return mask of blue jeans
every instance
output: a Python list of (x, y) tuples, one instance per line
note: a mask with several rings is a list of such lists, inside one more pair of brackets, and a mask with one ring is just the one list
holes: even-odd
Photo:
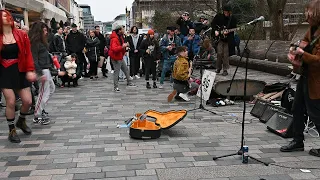
[[(161, 73), (160, 84), (163, 84), (164, 82), (165, 77), (166, 73), (170, 70), (172, 70), (172, 68), (174, 64), (174, 63), (177, 58), (176, 56), (169, 56), (168, 59), (165, 59), (163, 65), (162, 71)], [(170, 82), (173, 82), (172, 78), (172, 74), (170, 77)]]

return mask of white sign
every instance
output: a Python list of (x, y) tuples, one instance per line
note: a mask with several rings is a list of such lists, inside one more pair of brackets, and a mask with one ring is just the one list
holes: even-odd
[(209, 100), (210, 95), (211, 93), (214, 82), (215, 81), (216, 73), (211, 71), (205, 70), (203, 74), (202, 80), (197, 93), (197, 96), (201, 98), (201, 87), (202, 89), (202, 99), (206, 101)]

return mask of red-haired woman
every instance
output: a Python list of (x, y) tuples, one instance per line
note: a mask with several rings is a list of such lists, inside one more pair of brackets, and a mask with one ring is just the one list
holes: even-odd
[(0, 87), (4, 95), (6, 102), (6, 115), (7, 121), (9, 128), (9, 133), (8, 140), (14, 143), (18, 143), (21, 141), (17, 135), (14, 123), (15, 117), (15, 96), (14, 89), (22, 99), (22, 105), (20, 111), (20, 115), (18, 120), (16, 126), (21, 129), (24, 133), (28, 135), (32, 133), (31, 129), (26, 125), (26, 120), (25, 118), (28, 111), (32, 102), (31, 94), (30, 89), (30, 82), (35, 81), (36, 79), (34, 64), (30, 48), (30, 44), (28, 36), (24, 31), (15, 28), (13, 18), (9, 12), (5, 10), (0, 10), (1, 17), (0, 20)]

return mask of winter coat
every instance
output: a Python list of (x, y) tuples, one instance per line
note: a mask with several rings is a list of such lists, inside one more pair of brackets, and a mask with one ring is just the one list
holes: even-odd
[(70, 55), (66, 57), (66, 61), (64, 65), (65, 69), (69, 76), (70, 75), (76, 74), (77, 66), (76, 62), (74, 61), (72, 61), (72, 59)]
[(129, 55), (130, 57), (134, 56), (138, 56), (142, 53), (137, 52), (139, 53), (136, 53), (133, 51), (138, 50), (139, 50), (139, 48), (143, 40), (143, 36), (141, 35), (136, 35), (138, 36), (138, 40), (136, 48), (134, 46), (133, 39), (132, 35), (129, 35), (128, 37), (127, 35), (126, 42), (130, 43), (129, 44), (130, 49), (129, 51)]
[(182, 19), (184, 18), (181, 17), (177, 20), (176, 25), (177, 23), (180, 27), (180, 31), (183, 36), (184, 36), (188, 35), (189, 31), (189, 28), (193, 27), (193, 23), (190, 19), (186, 21)]
[(59, 52), (63, 53), (66, 52), (66, 51), (65, 43), (63, 35), (55, 34), (55, 35), (51, 44), (50, 45), (50, 52)]
[(69, 54), (74, 53), (81, 53), (83, 50), (85, 46), (86, 40), (83, 34), (78, 31), (76, 32), (70, 31), (66, 39), (66, 44), (67, 50)]
[(110, 37), (110, 44), (109, 55), (112, 60), (123, 60), (124, 54), (125, 56), (126, 51), (122, 46), (125, 41), (124, 40), (123, 36), (118, 36), (115, 31), (113, 31)]
[(43, 76), (42, 70), (44, 69), (48, 69), (52, 67), (53, 63), (51, 55), (50, 55), (48, 50), (46, 46), (41, 42), (39, 43), (35, 43), (31, 45), (31, 50), (35, 66), (36, 73), (41, 76), (42, 74)]
[(96, 37), (89, 37), (88, 39), (87, 37), (86, 44), (86, 48), (87, 50), (86, 55), (90, 62), (98, 62), (100, 54), (100, 47), (99, 49), (100, 42), (98, 38)]
[(104, 49), (106, 46), (107, 45), (105, 37), (100, 33), (96, 35), (100, 42), (99, 47), (99, 54), (100, 56), (104, 56)]
[[(143, 57), (144, 61), (148, 60), (152, 60), (154, 61), (160, 59), (160, 49), (158, 41), (154, 39), (152, 40), (148, 37), (147, 39), (143, 40), (139, 48), (140, 55)], [(151, 50), (151, 54), (146, 53), (147, 49), (149, 49)]]

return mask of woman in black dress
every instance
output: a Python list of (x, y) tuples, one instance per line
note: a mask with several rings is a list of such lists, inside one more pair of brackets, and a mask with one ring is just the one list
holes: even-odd
[(20, 111), (20, 115), (18, 120), (16, 126), (22, 130), (25, 134), (30, 135), (32, 132), (30, 128), (26, 125), (26, 120), (25, 118), (31, 105), (32, 101), (30, 89), (30, 82), (35, 81), (36, 79), (36, 75), (34, 72), (34, 64), (30, 48), (30, 43), (27, 34), (23, 31), (15, 28), (13, 19), (11, 15), (8, 11), (4, 10), (0, 10), (1, 17), (0, 20), (0, 87), (4, 95), (6, 102), (6, 116), (9, 128), (9, 133), (8, 140), (15, 143), (19, 143), (21, 141), (17, 135), (14, 122), (15, 118), (15, 95), (14, 91), (16, 91), (20, 97), (22, 101), (22, 105)]

